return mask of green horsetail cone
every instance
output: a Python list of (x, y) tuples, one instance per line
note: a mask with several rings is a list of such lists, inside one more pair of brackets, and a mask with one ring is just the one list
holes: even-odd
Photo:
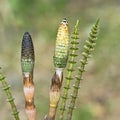
[(53, 59), (54, 63), (54, 66), (57, 68), (65, 68), (67, 63), (68, 57), (69, 42), (70, 41), (69, 36), (68, 23), (66, 19), (63, 19), (63, 20), (60, 25), (58, 29), (57, 37), (56, 40), (56, 44), (55, 51)]
[(25, 73), (29, 73), (33, 71), (34, 67), (34, 58), (35, 60), (34, 53), (34, 48), (31, 36), (30, 35), (28, 32), (25, 32), (23, 36), (22, 42), (21, 57), (21, 62), (22, 72)]

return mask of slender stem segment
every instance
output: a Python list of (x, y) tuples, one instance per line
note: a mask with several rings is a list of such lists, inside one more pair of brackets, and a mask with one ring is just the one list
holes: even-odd
[(18, 113), (19, 113), (17, 110), (16, 106), (14, 102), (14, 98), (12, 96), (10, 89), (10, 87), (7, 83), (4, 76), (3, 77), (2, 73), (0, 73), (0, 81), (1, 81), (3, 86), (3, 90), (4, 90), (6, 94), (8, 99), (7, 99), (11, 106), (13, 113), (12, 113), (14, 116), (15, 120), (20, 120)]
[(65, 110), (67, 98), (68, 98), (68, 91), (70, 88), (70, 83), (73, 78), (72, 79), (72, 74), (74, 70), (73, 69), (74, 64), (76, 63), (75, 59), (77, 55), (76, 56), (76, 52), (78, 49), (77, 45), (79, 44), (78, 39), (78, 28), (79, 20), (77, 20), (74, 30), (73, 35), (71, 38), (72, 38), (71, 43), (70, 54), (69, 63), (68, 70), (66, 71), (68, 71), (66, 79), (66, 81), (63, 93), (61, 102), (60, 107), (60, 119), (63, 120), (63, 115)]
[(91, 55), (91, 54), (94, 49), (94, 45), (95, 47), (97, 36), (98, 30), (99, 24), (98, 26), (99, 20), (99, 18), (96, 23), (93, 26), (89, 35), (88, 40), (86, 40), (86, 42), (84, 46), (84, 50), (82, 54), (83, 57), (80, 61), (80, 67), (78, 69), (78, 75), (77, 73), (75, 84), (73, 85), (74, 89), (72, 94), (71, 95), (71, 99), (68, 110), (67, 115), (67, 119), (65, 120), (70, 120), (72, 119), (72, 115), (74, 108), (76, 99), (78, 94), (78, 90), (79, 88), (80, 82), (82, 79), (83, 72), (85, 71), (85, 66), (87, 63), (88, 59)]
[(26, 113), (28, 117), (28, 120), (36, 120), (36, 109), (34, 103), (34, 85), (33, 78), (34, 62), (34, 48), (31, 36), (30, 35), (28, 32), (26, 32), (23, 37), (22, 43), (21, 58), (21, 64), (23, 77), (24, 89), (25, 101), (25, 105)]

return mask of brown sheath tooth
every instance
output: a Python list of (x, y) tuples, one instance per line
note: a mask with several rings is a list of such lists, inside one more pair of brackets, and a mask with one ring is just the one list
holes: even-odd
[(33, 77), (32, 73), (26, 73), (28, 74), (23, 74), (23, 78), (24, 86), (30, 86), (34, 85), (33, 78)]
[(35, 107), (34, 103), (34, 99), (29, 99), (31, 100), (26, 101), (25, 106), (26, 109), (29, 110), (36, 108)]
[(61, 87), (61, 85), (63, 77), (63, 73), (62, 71), (59, 75), (57, 72), (55, 72), (52, 79), (51, 88), (50, 89), (54, 91), (58, 91)]

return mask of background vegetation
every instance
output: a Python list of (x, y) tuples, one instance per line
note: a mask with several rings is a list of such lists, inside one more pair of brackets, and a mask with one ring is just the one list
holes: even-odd
[[(93, 57), (91, 58), (87, 67), (87, 71), (84, 75), (84, 79), (82, 82), (81, 87), (78, 98), (76, 104), (76, 108), (74, 112), (73, 120), (119, 120), (120, 102), (120, 93), (119, 95), (120, 87), (120, 80), (119, 82), (120, 74), (120, 66), (119, 62), (120, 56), (119, 52), (120, 46), (119, 42), (120, 40), (119, 34), (120, 28), (120, 13), (119, 15), (120, 7), (120, 0), (113, 1), (115, 0), (90, 0), (92, 1), (86, 0), (40, 0), (0, 0), (0, 65), (4, 74), (6, 75), (6, 78), (11, 87), (12, 92), (19, 111), (21, 120), (27, 120), (24, 109), (24, 98), (22, 84), (22, 79), (20, 62), (21, 42), (23, 33), (26, 31), (30, 32), (32, 36), (35, 48), (36, 61), (34, 75), (34, 80), (36, 88), (35, 99), (35, 103), (37, 107), (37, 119), (44, 117), (48, 110), (49, 94), (48, 92), (51, 78), (53, 73), (53, 62), (52, 60), (55, 42), (57, 29), (60, 22), (65, 16), (68, 20), (71, 33), (77, 18), (80, 20), (80, 25), (79, 29), (81, 44), (82, 45), (84, 41), (87, 37), (90, 30), (91, 25), (96, 21), (96, 18), (100, 17), (100, 31)], [(14, 120), (10, 113), (11, 111), (9, 104), (6, 101), (6, 94), (2, 91), (2, 87), (0, 83), (0, 114), (1, 120)]]

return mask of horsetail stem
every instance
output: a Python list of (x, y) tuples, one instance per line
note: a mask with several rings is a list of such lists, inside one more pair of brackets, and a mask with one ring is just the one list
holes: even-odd
[(18, 116), (19, 112), (17, 110), (16, 106), (14, 102), (14, 98), (12, 96), (10, 89), (10, 87), (7, 83), (4, 76), (3, 77), (2, 73), (0, 73), (0, 81), (2, 82), (3, 90), (4, 90), (6, 94), (8, 99), (6, 100), (10, 103), (13, 113), (12, 113), (14, 116), (15, 120), (20, 120), (19, 115)]
[(80, 67), (78, 69), (78, 75), (77, 73), (75, 84), (73, 86), (73, 93), (71, 94), (71, 98), (70, 103), (68, 109), (67, 116), (67, 120), (71, 120), (72, 119), (72, 115), (74, 108), (76, 99), (78, 94), (78, 90), (79, 88), (80, 82), (82, 79), (83, 72), (85, 71), (85, 65), (87, 64), (88, 58), (89, 58), (91, 54), (94, 49), (94, 45), (95, 47), (98, 32), (99, 24), (99, 19), (98, 19), (95, 24), (94, 24), (88, 37), (88, 41), (87, 39), (84, 46), (84, 51), (82, 53), (83, 58), (80, 60)]
[(66, 66), (68, 58), (69, 41), (69, 37), (68, 24), (66, 19), (63, 19), (58, 29), (58, 31), (56, 41), (55, 51), (54, 54), (53, 59), (55, 70), (55, 72), (52, 78), (50, 90), (50, 105), (49, 114), (50, 115), (46, 116), (45, 120), (47, 120), (49, 118), (50, 120), (54, 120), (55, 118), (56, 112), (58, 105), (58, 104), (60, 97), (60, 92), (61, 94), (60, 90), (62, 85), (63, 77), (63, 70)]
[(31, 36), (30, 35), (27, 31), (23, 36), (22, 44), (21, 57), (21, 64), (23, 76), (24, 89), (25, 101), (25, 105), (26, 113), (27, 115), (29, 120), (35, 120), (36, 118), (36, 109), (34, 103), (34, 85), (33, 78), (34, 62), (34, 48)]
[[(61, 85), (61, 80), (64, 78), (60, 78), (58, 75), (58, 73), (57, 75), (55, 71), (55, 74), (53, 76), (51, 85), (50, 90), (50, 105), (49, 116), (50, 120), (55, 120), (55, 117), (58, 104), (60, 97), (60, 90), (62, 83)], [(62, 73), (61, 74), (62, 76)]]
[(60, 107), (60, 119), (63, 120), (63, 115), (65, 110), (67, 98), (68, 96), (68, 91), (70, 87), (70, 83), (73, 78), (72, 77), (72, 72), (74, 71), (73, 68), (75, 63), (76, 63), (75, 59), (76, 55), (77, 57), (76, 52), (78, 49), (77, 45), (79, 44), (78, 39), (78, 30), (79, 20), (77, 20), (76, 23), (73, 34), (71, 38), (72, 38), (71, 43), (70, 54), (69, 63), (68, 70), (66, 71), (68, 71), (66, 79), (66, 82), (64, 88), (61, 102)]

